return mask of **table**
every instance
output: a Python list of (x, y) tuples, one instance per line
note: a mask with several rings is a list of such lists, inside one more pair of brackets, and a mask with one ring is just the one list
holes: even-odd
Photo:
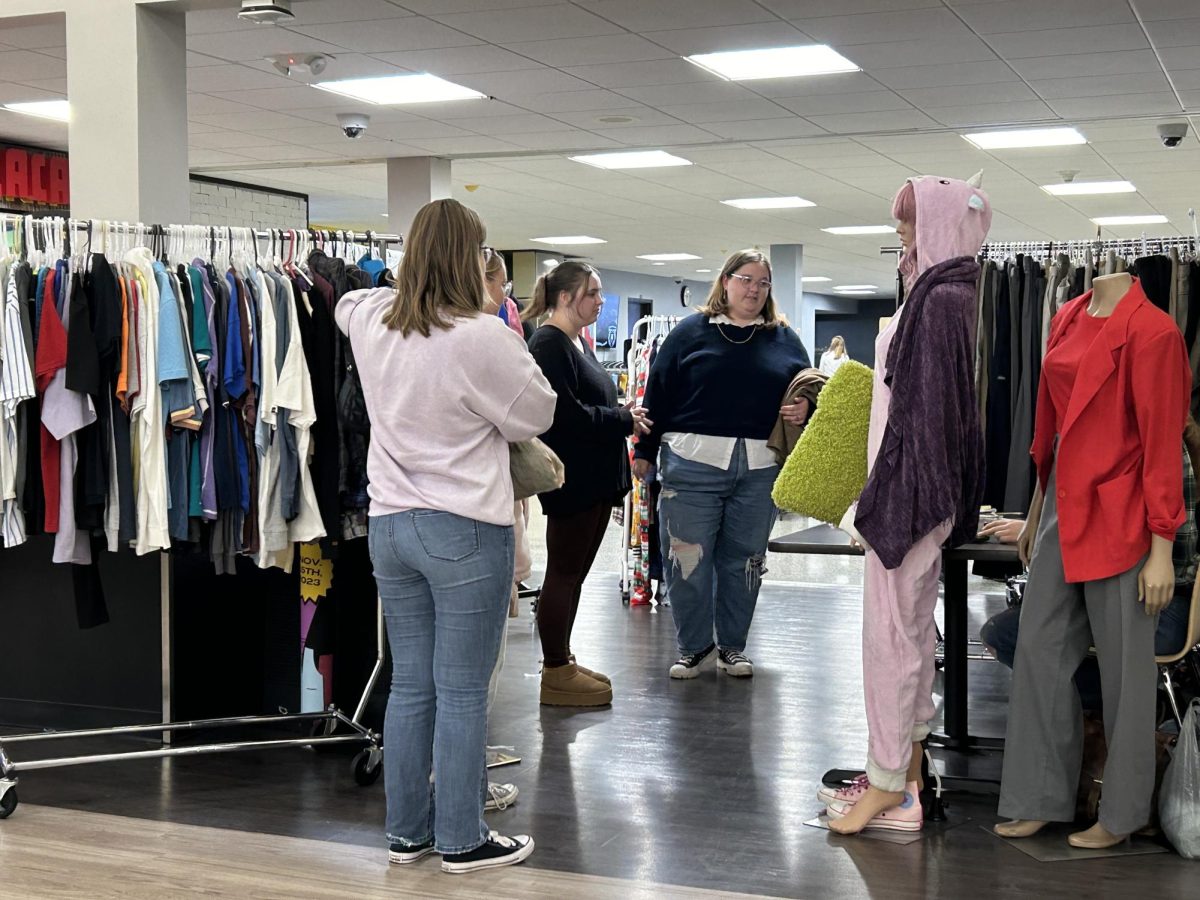
[[(1016, 546), (987, 541), (971, 543), (943, 550), (944, 586), (944, 709), (945, 733), (930, 734), (929, 744), (959, 751), (1003, 749), (1003, 739), (973, 737), (968, 731), (968, 627), (967, 604), (968, 594), (967, 563), (976, 560), (1007, 562), (1019, 562)], [(773, 552), (827, 555), (863, 555), (863, 549), (852, 546), (848, 533), (827, 524), (821, 524), (769, 541), (768, 549)]]

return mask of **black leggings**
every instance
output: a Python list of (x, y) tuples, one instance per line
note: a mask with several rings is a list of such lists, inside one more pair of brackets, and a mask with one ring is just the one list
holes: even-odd
[(578, 512), (560, 516), (548, 516), (546, 534), (548, 558), (546, 573), (538, 601), (537, 621), (545, 667), (556, 667), (570, 663), (570, 640), (579, 604), (582, 587), (600, 547), (611, 513), (611, 504), (599, 504)]

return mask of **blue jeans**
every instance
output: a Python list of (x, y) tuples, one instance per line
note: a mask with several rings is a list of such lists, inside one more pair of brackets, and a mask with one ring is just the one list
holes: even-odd
[[(1159, 616), (1155, 634), (1155, 655), (1160, 656), (1173, 655), (1182, 649), (1186, 640), (1193, 584), (1177, 584), (1172, 600)], [(1013, 668), (1019, 632), (1020, 606), (1005, 610), (989, 619), (981, 628), (980, 640), (993, 651), (997, 660), (1008, 668)], [(1100, 676), (1099, 668), (1095, 656), (1089, 656), (1081, 664), (1075, 675), (1075, 681), (1084, 711), (1102, 712)]]
[(776, 511), (771, 495), (779, 466), (749, 470), (744, 441), (738, 440), (727, 470), (681, 458), (665, 444), (660, 448), (659, 471), (662, 486), (659, 529), (666, 587), (676, 628), (678, 649), (683, 656), (700, 652), (715, 643), (724, 650), (744, 651), (765, 567), (765, 554)]
[[(495, 665), (506, 620), (514, 567), (513, 527), (488, 524), (441, 511), (413, 510), (370, 519), (369, 542), (375, 577), (381, 597), (393, 663), (392, 685), (384, 725), (384, 768), (387, 804), (386, 831), (390, 842), (412, 847), (432, 841), (443, 854), (471, 851), (485, 842), (488, 829), (482, 818), (486, 784), (486, 736), (488, 680)], [(436, 771), (436, 791), (430, 775)]]

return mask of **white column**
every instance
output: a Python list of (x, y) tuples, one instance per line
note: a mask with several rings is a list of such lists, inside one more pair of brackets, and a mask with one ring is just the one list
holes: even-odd
[(770, 245), (769, 255), (771, 262), (773, 287), (772, 291), (779, 309), (799, 335), (804, 345), (811, 355), (815, 336), (815, 315), (803, 301), (803, 287), (804, 249), (802, 244)]
[(450, 160), (431, 157), (407, 157), (403, 158), (388, 158), (387, 164), (389, 229), (403, 235), (408, 233), (412, 220), (419, 209), (433, 200), (449, 198), (451, 194), (450, 169)]
[(66, 12), (68, 94), (72, 115), (69, 131), (72, 215), (79, 218), (101, 218), (158, 223), (186, 223), (190, 215), (187, 151), (186, 46), (184, 12), (123, 3), (71, 3)]

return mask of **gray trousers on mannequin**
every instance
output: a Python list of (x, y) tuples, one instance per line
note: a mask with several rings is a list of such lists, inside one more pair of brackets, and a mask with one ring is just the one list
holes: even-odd
[(999, 809), (1000, 814), (1018, 820), (1073, 821), (1083, 750), (1082, 710), (1073, 674), (1094, 644), (1101, 675), (1108, 752), (1099, 813), (1100, 824), (1112, 834), (1129, 834), (1148, 823), (1155, 773), (1156, 668), (1153, 643), (1158, 616), (1148, 616), (1137, 599), (1140, 562), (1125, 573), (1101, 580), (1070, 584), (1065, 581), (1055, 500), (1055, 476), (1051, 473), (1022, 607), (1011, 694)]

